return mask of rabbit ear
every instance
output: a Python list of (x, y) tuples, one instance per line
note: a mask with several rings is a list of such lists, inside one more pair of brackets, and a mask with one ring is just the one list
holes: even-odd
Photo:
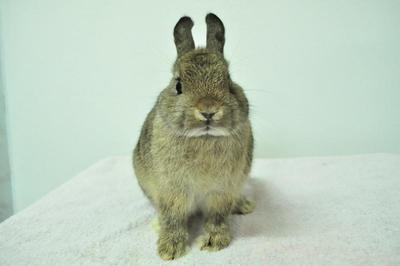
[(211, 13), (208, 13), (206, 17), (207, 29), (207, 43), (206, 47), (211, 50), (215, 50), (221, 53), (223, 53), (223, 49), (225, 41), (225, 31), (224, 26), (222, 22), (215, 14)]
[(192, 35), (191, 30), (194, 24), (190, 17), (184, 16), (178, 21), (174, 28), (174, 41), (176, 46), (177, 52), (179, 57), (185, 53), (195, 48), (195, 46)]

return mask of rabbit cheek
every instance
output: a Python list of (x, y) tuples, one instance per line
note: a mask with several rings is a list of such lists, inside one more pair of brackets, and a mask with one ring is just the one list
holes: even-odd
[(175, 113), (171, 113), (166, 120), (168, 121), (169, 120), (171, 122), (167, 123), (171, 126), (170, 127), (178, 129), (183, 129), (184, 127), (184, 120), (185, 120), (183, 115), (181, 114)]
[(220, 121), (223, 117), (224, 113), (224, 109), (222, 108), (220, 108), (215, 114), (213, 117), (213, 120), (216, 121)]

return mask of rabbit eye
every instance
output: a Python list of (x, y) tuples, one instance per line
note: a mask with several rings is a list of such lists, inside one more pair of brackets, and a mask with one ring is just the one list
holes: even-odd
[(176, 91), (177, 95), (182, 94), (182, 85), (179, 77), (178, 79), (177, 77), (176, 82), (177, 80), (176, 85)]

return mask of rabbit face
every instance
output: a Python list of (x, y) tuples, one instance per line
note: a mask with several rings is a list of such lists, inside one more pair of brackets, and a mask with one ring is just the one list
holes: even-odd
[(160, 99), (161, 112), (164, 123), (175, 133), (189, 137), (210, 136), (227, 136), (233, 134), (247, 118), (248, 114), (248, 108), (247, 101), (241, 89), (235, 86), (229, 76), (228, 65), (222, 54), (204, 49), (198, 49), (187, 53), (178, 59), (174, 66), (174, 78), (171, 82), (169, 87), (162, 92)]

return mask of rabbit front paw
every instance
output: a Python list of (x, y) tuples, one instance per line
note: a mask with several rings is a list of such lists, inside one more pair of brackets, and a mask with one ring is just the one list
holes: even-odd
[(226, 247), (230, 244), (232, 238), (229, 232), (207, 232), (198, 239), (199, 244), (201, 250), (216, 251), (220, 250)]
[(186, 239), (182, 238), (177, 238), (172, 235), (161, 235), (158, 241), (158, 253), (161, 258), (165, 260), (173, 260), (178, 258), (182, 256), (186, 253)]

